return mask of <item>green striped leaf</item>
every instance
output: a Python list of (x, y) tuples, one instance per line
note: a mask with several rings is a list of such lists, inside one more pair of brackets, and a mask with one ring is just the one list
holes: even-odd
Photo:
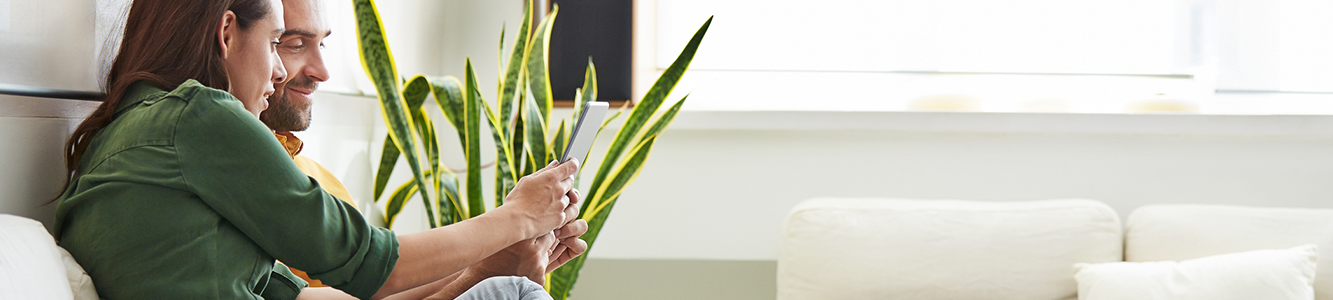
[[(463, 99), (462, 84), (458, 79), (451, 76), (443, 77), (427, 77), (431, 92), (437, 104), (450, 122), (457, 130), (461, 142), (466, 140), (466, 132), (460, 129), (467, 125), (462, 123)], [(451, 224), (465, 219), (461, 197), (459, 193), (457, 178), (447, 166), (439, 162), (435, 162), (446, 176), (441, 176), (441, 185), (436, 186), (437, 192), (444, 194), (436, 197), (443, 200), (438, 203), (441, 226)]]
[[(576, 91), (575, 112), (572, 120), (579, 120), (584, 112), (584, 109), (588, 103), (596, 100), (598, 91), (596, 76), (596, 69), (590, 56), (585, 71), (584, 85)], [(583, 157), (578, 158), (580, 164), (586, 164), (587, 159), (591, 154), (591, 150)], [(575, 173), (575, 187), (580, 183), (582, 172)], [(595, 143), (601, 129), (605, 127), (605, 120), (598, 129), (593, 138)], [(619, 116), (619, 112), (611, 117)]]
[(501, 69), (503, 76), (498, 87), (500, 91), (497, 101), (499, 112), (497, 118), (506, 138), (512, 137), (514, 130), (512, 126), (514, 117), (518, 112), (516, 108), (519, 102), (515, 101), (516, 91), (522, 90), (524, 66), (530, 49), (529, 44), (532, 16), (535, 5), (530, 0), (525, 2), (524, 16), (519, 28), (507, 65)]
[[(441, 226), (455, 223), (461, 220), (461, 210), (457, 209), (458, 205), (458, 192), (456, 175), (446, 172), (441, 175), (442, 188), (446, 191), (444, 195), (452, 195), (446, 200), (440, 201), (439, 206), (441, 213)], [(405, 202), (421, 190), (415, 181), (408, 181), (397, 188), (391, 195), (389, 201), (386, 206), (385, 219), (386, 226), (391, 227), (396, 217), (401, 211)], [(428, 171), (426, 177), (431, 178), (433, 174)]]
[[(432, 90), (430, 85), (424, 76), (419, 75), (407, 80), (403, 88), (403, 98), (410, 116), (417, 128), (416, 132), (420, 135), (422, 145), (429, 163), (430, 173), (439, 174), (442, 166), (440, 162), (438, 145), (435, 133), (434, 124), (425, 113), (422, 106)], [(429, 201), (422, 201), (427, 215), (428, 222), (432, 228), (444, 225), (436, 221), (434, 207), (437, 206)], [(433, 176), (429, 181), (431, 189), (421, 189), (426, 193), (435, 192), (433, 199), (441, 199), (439, 176)]]
[[(497, 51), (497, 57), (496, 61), (497, 65), (497, 70), (503, 71), (497, 75), (497, 80), (503, 85), (504, 77), (503, 70), (505, 70), (504, 61), (504, 42), (505, 34), (507, 29), (506, 24), (502, 23), (502, 25)], [(503, 86), (498, 86), (497, 89), (497, 95), (501, 94), (501, 92), (498, 92), (503, 90)]]
[(639, 140), (641, 142), (649, 137), (656, 137), (671, 123), (685, 102), (689, 95), (687, 95), (677, 102), (658, 118), (648, 130), (644, 132), (643, 137)]
[(465, 219), (464, 212), (459, 191), (457, 176), (452, 171), (447, 168), (442, 168), (443, 171), (440, 177), (441, 184), (440, 189), (443, 190), (445, 196), (442, 200), (437, 202), (440, 214), (441, 226), (448, 225), (459, 222)]
[(565, 149), (565, 145), (568, 143), (569, 135), (565, 120), (561, 120), (555, 136), (552, 141), (552, 151), (553, 153), (552, 158), (555, 159), (564, 158), (563, 152)]
[[(660, 133), (671, 123), (685, 102), (688, 95), (680, 100), (659, 117), (655, 123), (644, 134), (644, 138), (638, 143), (642, 145), (645, 143), (651, 144), (648, 140), (657, 138)], [(630, 177), (629, 181), (621, 182), (614, 180), (610, 182), (604, 187), (600, 187), (595, 196), (589, 196), (591, 197), (608, 198), (600, 195), (608, 195), (612, 198), (618, 198), (619, 193), (632, 181), (634, 177)], [(621, 166), (621, 170), (628, 169), (637, 171), (641, 167), (630, 165)], [(587, 213), (588, 205), (581, 207), (580, 214)], [(615, 171), (616, 178), (620, 178), (622, 171)], [(608, 205), (605, 203), (599, 203), (596, 205)], [(601, 202), (599, 201), (589, 201), (589, 203), (594, 202)]]
[[(639, 131), (657, 111), (663, 101), (670, 93), (686, 71), (712, 21), (711, 16), (695, 34), (677, 58), (663, 73), (647, 93), (642, 100), (637, 103), (626, 121), (613, 141), (592, 182), (593, 187), (602, 186), (607, 178), (614, 175), (612, 168), (617, 165), (626, 148), (630, 146)], [(593, 191), (587, 196), (594, 200), (587, 203), (591, 204), (598, 198), (597, 191)]]
[(642, 169), (642, 165), (646, 160), (657, 137), (658, 136), (651, 136), (631, 150), (631, 155), (616, 168), (615, 175), (602, 185), (596, 188), (598, 192), (598, 196), (591, 196), (593, 200), (586, 203), (592, 208), (585, 210), (591, 215), (595, 215), (601, 210), (609, 205), (610, 201), (598, 201), (601, 200), (618, 198), (620, 194), (628, 184), (633, 182), (637, 177)]
[(398, 188), (392, 193), (386, 206), (385, 223), (388, 228), (392, 228), (393, 223), (401, 211), (406, 201), (412, 196), (417, 193), (418, 187), (415, 181), (409, 181)]
[[(399, 79), (388, 44), (383, 32), (383, 26), (373, 0), (353, 0), (353, 6), (356, 17), (358, 46), (363, 68), (375, 84), (381, 105), (381, 111), (391, 139), (406, 159), (418, 185), (425, 186), (424, 172), (418, 155), (413, 123), (407, 112), (407, 105), (400, 96), (398, 86)], [(429, 198), (423, 194), (423, 200), (429, 203)]]
[(447, 76), (440, 78), (432, 78), (431, 85), (436, 101), (442, 112), (456, 130), (460, 141), (466, 141), (466, 122), (465, 112), (466, 106), (463, 85), (458, 79), (451, 76)]
[(593, 243), (597, 238), (617, 199), (612, 199), (606, 209), (602, 210), (599, 214), (591, 217), (591, 221), (588, 221), (589, 231), (579, 238), (586, 240), (589, 247), (584, 254), (576, 257), (550, 274), (548, 281), (548, 291), (554, 300), (565, 300), (569, 298), (570, 292), (575, 284), (580, 274), (581, 267), (583, 266), (588, 256), (587, 252), (592, 250)]
[[(532, 96), (542, 119), (549, 119), (549, 113), (553, 104), (552, 88), (550, 87), (548, 68), (549, 41), (552, 28), (560, 7), (556, 4), (552, 10), (541, 23), (532, 39), (530, 50), (527, 59), (526, 72), (528, 76), (529, 88), (532, 92)], [(541, 166), (547, 163), (541, 161)]]
[(630, 106), (631, 102), (627, 101), (620, 106), (615, 113), (608, 117), (606, 119), (599, 128), (599, 132), (623, 114), (627, 109)]
[[(524, 104), (523, 119), (527, 136), (524, 145), (527, 151), (527, 160), (526, 167), (534, 170), (543, 166), (551, 160), (546, 142), (546, 122), (537, 105), (532, 98), (527, 98)], [(531, 172), (525, 169), (526, 174), (531, 174)]]
[(492, 109), (486, 102), (482, 102), (484, 111), (491, 129), (497, 152), (496, 164), (497, 168), (495, 190), (495, 197), (498, 206), (503, 200), (516, 183), (517, 178), (513, 168), (513, 157), (509, 142), (502, 132), (503, 128)]
[(535, 171), (530, 161), (527, 149), (526, 142), (527, 130), (523, 115), (527, 115), (523, 113), (529, 105), (527, 105), (526, 93), (520, 90), (517, 101), (519, 105), (518, 107), (519, 117), (515, 118), (514, 129), (514, 133), (511, 137), (512, 149), (515, 160), (515, 170), (517, 170), (516, 177), (520, 178)]
[[(622, 187), (632, 182), (640, 173), (643, 164), (647, 159), (656, 137), (650, 137), (632, 150), (631, 154), (625, 163), (618, 167), (614, 177), (608, 184)], [(619, 190), (602, 193), (605, 199), (602, 204), (590, 210), (588, 214), (580, 214), (581, 218), (588, 222), (589, 229), (581, 238), (586, 242), (591, 250), (616, 201), (620, 194)], [(585, 251), (585, 255), (579, 256), (557, 269), (552, 275), (550, 294), (556, 299), (565, 299), (569, 296), (569, 292), (577, 280), (581, 268), (587, 256)], [(589, 201), (584, 204), (585, 210), (592, 201)]]
[(401, 153), (394, 144), (390, 136), (386, 134), (384, 138), (382, 154), (379, 162), (379, 166), (376, 172), (375, 180), (374, 184), (373, 201), (377, 203), (384, 191)]
[(585, 73), (584, 83), (575, 102), (575, 111), (579, 113), (575, 115), (576, 119), (582, 114), (583, 108), (586, 104), (597, 99), (598, 94), (596, 74), (596, 69), (590, 56), (589, 58)]
[(432, 92), (437, 103), (446, 117), (455, 128), (459, 128), (465, 125), (461, 116), (463, 113), (464, 106), (463, 83), (453, 76), (445, 76), (443, 77), (429, 77), (428, 80), (432, 88)]
[(465, 78), (467, 90), (467, 96), (464, 102), (464, 113), (465, 127), (458, 128), (460, 132), (466, 132), (464, 141), (465, 153), (468, 162), (467, 177), (467, 193), (469, 218), (478, 216), (486, 211), (483, 201), (481, 176), (480, 147), (480, 106), (484, 101), (478, 89), (474, 70), (469, 58), (465, 64)]

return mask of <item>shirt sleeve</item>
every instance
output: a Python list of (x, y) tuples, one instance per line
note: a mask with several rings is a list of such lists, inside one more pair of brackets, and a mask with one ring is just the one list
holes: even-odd
[(301, 290), (308, 286), (307, 282), (292, 273), (289, 268), (280, 263), (275, 263), (272, 270), (267, 284), (261, 295), (265, 300), (288, 299), (294, 300), (300, 294)]
[(181, 95), (190, 101), (180, 115), (174, 139), (183, 180), (199, 198), (273, 257), (292, 267), (306, 271), (312, 278), (362, 299), (367, 299), (378, 291), (387, 279), (396, 262), (398, 243), (394, 232), (369, 225), (354, 207), (337, 199), (321, 189), (316, 182), (301, 172), (265, 126), (229, 94), (216, 89), (197, 87), (192, 95)]

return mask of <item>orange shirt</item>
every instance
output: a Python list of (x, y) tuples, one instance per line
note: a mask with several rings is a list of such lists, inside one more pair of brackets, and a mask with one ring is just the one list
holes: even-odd
[[(333, 174), (320, 164), (306, 157), (298, 155), (303, 148), (303, 142), (293, 134), (289, 132), (275, 132), (275, 136), (291, 157), (301, 171), (319, 183), (319, 186), (331, 195), (357, 207), (345, 187)], [(292, 268), (291, 272), (307, 281), (311, 287), (321, 287), (326, 286), (319, 281), (309, 278), (306, 272)]]

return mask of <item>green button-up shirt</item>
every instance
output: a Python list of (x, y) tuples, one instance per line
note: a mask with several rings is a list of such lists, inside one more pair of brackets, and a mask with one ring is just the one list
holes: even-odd
[(397, 260), (397, 237), (389, 230), (370, 226), (353, 207), (328, 194), (299, 170), (268, 129), (242, 106), (241, 102), (227, 93), (190, 80), (169, 92), (140, 81), (123, 98), (111, 123), (95, 135), (79, 163), (79, 172), (57, 202), (56, 238), (89, 273), (101, 297), (108, 299), (293, 299), (306, 284), (274, 260), (308, 272), (311, 277), (365, 300), (378, 291), (386, 280)]

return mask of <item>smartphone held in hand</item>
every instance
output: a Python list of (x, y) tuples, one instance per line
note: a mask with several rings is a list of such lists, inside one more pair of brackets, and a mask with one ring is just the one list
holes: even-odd
[(567, 144), (559, 161), (561, 164), (573, 158), (585, 159), (591, 147), (607, 111), (610, 105), (606, 102), (590, 101), (585, 105), (582, 113), (574, 126)]

